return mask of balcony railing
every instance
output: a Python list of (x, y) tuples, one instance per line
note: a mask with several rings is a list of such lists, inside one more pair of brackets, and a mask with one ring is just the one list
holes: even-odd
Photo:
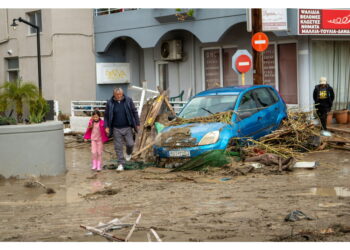
[(138, 8), (102, 8), (100, 9), (94, 9), (94, 14), (95, 16), (106, 15), (114, 14), (123, 12), (128, 11), (138, 10), (136, 9)]

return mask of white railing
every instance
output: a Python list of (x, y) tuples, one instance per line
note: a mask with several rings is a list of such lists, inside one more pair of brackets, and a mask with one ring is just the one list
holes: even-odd
[(129, 11), (137, 10), (137, 8), (103, 8), (99, 9), (94, 9), (94, 15), (97, 16), (104, 15), (108, 15), (122, 12)]
[[(72, 101), (71, 104), (71, 115), (72, 117), (77, 116), (91, 116), (92, 112), (97, 108), (102, 114), (103, 115), (105, 110), (106, 102), (107, 101)], [(182, 108), (187, 102), (188, 101), (170, 101), (170, 104), (173, 106), (175, 113), (179, 113)], [(140, 106), (139, 108), (140, 101), (134, 101), (135, 106), (139, 112)]]

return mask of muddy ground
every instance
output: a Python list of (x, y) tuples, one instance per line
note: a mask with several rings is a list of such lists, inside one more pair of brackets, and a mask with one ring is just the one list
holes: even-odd
[[(232, 242), (261, 241), (350, 241), (350, 156), (350, 152), (337, 150), (310, 153), (303, 156), (301, 160), (310, 161), (319, 160), (320, 166), (314, 170), (301, 169), (281, 174), (250, 173), (244, 176), (231, 176), (229, 171), (218, 171), (208, 174), (192, 172), (169, 173), (169, 169), (150, 167), (143, 170), (132, 170), (121, 172), (113, 170), (105, 170), (95, 175), (90, 169), (90, 150), (87, 144), (66, 148), (66, 159), (68, 171), (65, 175), (54, 177), (42, 177), (38, 180), (57, 192), (53, 194), (46, 194), (43, 188), (29, 188), (24, 186), (27, 180), (19, 180), (13, 179), (0, 181), (0, 241), (80, 241), (107, 241), (103, 237), (96, 235), (87, 235), (80, 225), (96, 226), (100, 222), (106, 222), (116, 218), (120, 218), (133, 211), (138, 210), (142, 213), (141, 221), (129, 241), (147, 241), (147, 233), (152, 227), (164, 241), (228, 241)], [(284, 222), (285, 216), (293, 210), (300, 210), (314, 219), (291, 222)], [(129, 229), (113, 231), (116, 236), (125, 238)], [(113, 148), (110, 142), (104, 149), (111, 152)], [(106, 152), (103, 157), (107, 160), (112, 156)], [(127, 221), (133, 224), (136, 216)], [(100, 192), (105, 190), (113, 190), (106, 192)], [(226, 177), (226, 181), (221, 180)]]

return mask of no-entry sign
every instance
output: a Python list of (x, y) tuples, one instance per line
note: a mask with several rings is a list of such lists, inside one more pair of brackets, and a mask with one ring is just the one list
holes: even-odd
[(267, 49), (269, 44), (269, 40), (266, 34), (262, 32), (259, 32), (254, 34), (251, 41), (253, 49), (259, 52), (261, 52)]
[(249, 56), (242, 54), (244, 55), (240, 55), (236, 60), (235, 65), (236, 63), (236, 68), (239, 72), (244, 73), (248, 72), (250, 70), (251, 66), (251, 58), (250, 60)]

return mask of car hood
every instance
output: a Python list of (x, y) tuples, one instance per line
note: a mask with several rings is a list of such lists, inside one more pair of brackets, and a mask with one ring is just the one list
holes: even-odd
[(164, 128), (161, 133), (164, 133), (169, 132), (174, 129), (187, 128), (190, 130), (190, 135), (191, 137), (196, 139), (198, 144), (201, 138), (207, 134), (207, 133), (212, 131), (221, 130), (226, 127), (231, 125), (221, 122), (216, 122), (214, 123), (194, 123), (184, 124), (176, 126), (172, 126)]

